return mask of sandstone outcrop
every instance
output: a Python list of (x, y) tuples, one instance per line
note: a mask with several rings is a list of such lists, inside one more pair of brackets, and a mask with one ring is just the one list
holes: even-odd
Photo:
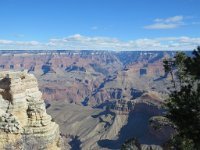
[[(22, 72), (4, 72), (0, 72), (0, 149), (4, 149), (8, 146), (15, 145), (15, 149), (27, 149), (22, 145), (27, 141), (23, 139), (33, 138), (37, 140), (37, 149), (59, 150), (61, 142), (59, 131), (59, 125), (52, 121), (51, 116), (46, 113), (45, 103), (42, 98), (42, 94), (38, 88), (38, 84), (36, 79), (33, 74), (28, 74), (26, 71)], [(22, 141), (22, 144), (20, 146), (19, 141)]]

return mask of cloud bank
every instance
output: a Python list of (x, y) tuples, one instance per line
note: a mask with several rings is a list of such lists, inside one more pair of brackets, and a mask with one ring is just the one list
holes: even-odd
[[(93, 37), (85, 36), (78, 34), (62, 38), (50, 39), (46, 42), (32, 41), (23, 41), (1, 40), (0, 38), (0, 49), (3, 50), (59, 50), (57, 49), (66, 50), (115, 50), (120, 51), (127, 50), (192, 50), (197, 47), (200, 43), (200, 37), (189, 37), (185, 36), (179, 37), (170, 37), (152, 38), (134, 39), (136, 40), (123, 41), (119, 39), (115, 38), (105, 37)], [(178, 18), (170, 18), (175, 20)]]

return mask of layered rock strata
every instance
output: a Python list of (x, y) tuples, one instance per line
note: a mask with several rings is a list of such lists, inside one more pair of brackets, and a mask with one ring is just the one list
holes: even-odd
[(115, 110), (117, 114), (121, 114), (128, 115), (129, 113), (130, 112), (134, 110), (134, 105), (136, 104), (132, 101), (122, 100), (117, 100), (114, 104), (114, 110)]
[[(59, 132), (59, 125), (52, 121), (51, 116), (46, 113), (45, 103), (42, 98), (42, 94), (39, 90), (37, 81), (34, 75), (28, 73), (24, 71), (25, 72), (0, 72), (0, 149), (5, 149), (9, 145), (16, 145), (17, 142), (22, 141), (22, 145), (23, 144), (27, 141), (23, 139), (25, 138), (32, 137), (37, 139), (37, 149), (59, 150), (60, 148), (59, 144), (61, 143)], [(23, 145), (21, 147), (20, 149), (24, 149)]]

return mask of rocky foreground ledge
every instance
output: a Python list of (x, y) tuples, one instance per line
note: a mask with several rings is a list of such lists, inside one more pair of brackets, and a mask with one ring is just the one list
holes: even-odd
[(28, 149), (27, 147), (33, 147), (29, 149), (37, 149), (59, 150), (61, 146), (61, 140), (59, 132), (59, 125), (52, 121), (51, 115), (47, 115), (44, 101), (42, 98), (42, 94), (38, 88), (38, 84), (36, 79), (33, 74), (28, 74), (26, 71), (22, 72), (14, 72), (6, 71), (4, 72), (0, 72), (0, 149), (5, 149), (9, 148), (18, 149)]

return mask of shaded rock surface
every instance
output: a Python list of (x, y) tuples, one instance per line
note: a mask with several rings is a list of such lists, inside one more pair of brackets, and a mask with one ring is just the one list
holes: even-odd
[(164, 141), (167, 141), (171, 139), (175, 134), (177, 132), (174, 125), (165, 117), (161, 116), (155, 116), (151, 118), (150, 117), (149, 124), (149, 129), (151, 133), (155, 135), (159, 138), (162, 138), (166, 140)]

